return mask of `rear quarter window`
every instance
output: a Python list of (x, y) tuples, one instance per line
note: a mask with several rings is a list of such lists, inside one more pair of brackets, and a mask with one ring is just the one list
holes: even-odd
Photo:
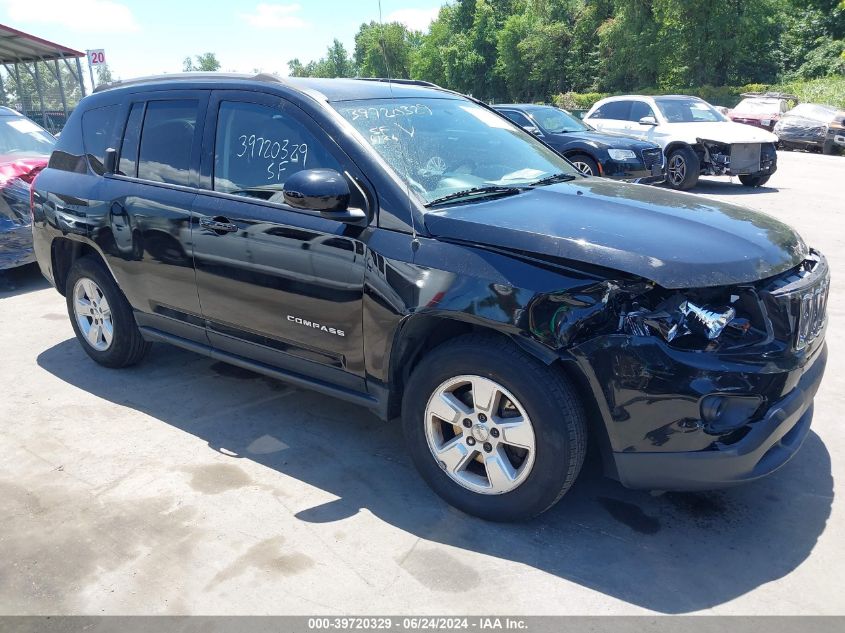
[(82, 117), (83, 143), (90, 167), (98, 175), (104, 174), (104, 164), (105, 150), (110, 147), (116, 147), (117, 126), (120, 115), (121, 105), (116, 104), (86, 111)]
[(628, 116), (630, 109), (630, 101), (611, 101), (602, 105), (594, 111), (590, 118), (614, 120), (628, 120)]

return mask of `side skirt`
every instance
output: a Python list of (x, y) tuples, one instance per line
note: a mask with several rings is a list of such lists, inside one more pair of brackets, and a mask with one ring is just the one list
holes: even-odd
[(233, 354), (215, 349), (210, 346), (176, 336), (148, 326), (140, 326), (140, 330), (145, 340), (152, 342), (161, 342), (171, 344), (180, 348), (274, 378), (300, 388), (312, 390), (371, 409), (383, 417), (381, 410), (386, 406), (378, 399), (372, 395), (341, 388), (330, 384), (314, 380), (300, 374), (286, 371)]

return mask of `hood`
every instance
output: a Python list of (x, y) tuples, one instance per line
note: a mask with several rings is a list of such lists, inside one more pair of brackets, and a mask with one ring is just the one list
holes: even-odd
[(775, 135), (765, 130), (744, 124), (731, 121), (723, 122), (673, 123), (660, 126), (661, 131), (670, 132), (672, 137), (694, 145), (698, 139), (710, 140), (719, 143), (729, 144), (736, 143), (776, 143), (778, 139)]
[(753, 282), (782, 272), (799, 264), (809, 254), (805, 243), (790, 227), (767, 215), (738, 206), (642, 185), (634, 185), (597, 178), (585, 179), (538, 188), (508, 197), (429, 211), (425, 216), (426, 227), (436, 237), (466, 241), (592, 264), (639, 276), (670, 289), (717, 286)]
[(549, 140), (553, 140), (570, 141), (578, 138), (599, 148), (608, 149), (625, 149), (638, 150), (660, 148), (656, 144), (620, 134), (605, 132), (600, 132), (589, 130), (584, 131), (568, 132), (554, 134), (548, 133)]

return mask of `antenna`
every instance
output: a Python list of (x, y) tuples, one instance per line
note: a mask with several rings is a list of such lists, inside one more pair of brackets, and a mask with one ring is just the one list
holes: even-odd
[[(415, 226), (415, 216), (413, 206), (411, 202), (410, 179), (410, 175), (408, 169), (408, 156), (403, 143), (399, 143), (402, 149), (402, 153), (405, 172), (406, 196), (412, 231), (412, 249), (415, 253), (419, 247), (419, 243)], [(379, 41), (384, 60), (387, 78), (387, 84), (391, 95), (391, 99), (395, 99), (392, 89), (392, 82), (384, 35), (384, 26), (382, 16), (382, 11), (381, 0), (378, 0), (379, 20), (380, 29), (379, 36)]]

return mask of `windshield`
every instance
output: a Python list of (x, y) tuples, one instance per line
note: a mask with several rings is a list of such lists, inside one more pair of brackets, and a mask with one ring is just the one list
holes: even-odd
[(725, 117), (707, 103), (699, 99), (693, 98), (655, 98), (655, 102), (668, 123), (707, 122), (721, 122), (726, 121)]
[(759, 114), (763, 115), (768, 114), (779, 114), (780, 101), (770, 99), (766, 100), (750, 98), (745, 98), (733, 109), (736, 113)]
[(348, 120), (401, 178), (427, 203), (466, 190), (493, 187), (519, 187), (561, 173), (577, 177), (580, 173), (564, 159), (543, 145), (532, 136), (500, 115), (464, 99), (402, 99), (373, 99), (332, 103), (333, 107)]
[(587, 131), (591, 129), (578, 119), (572, 115), (559, 109), (550, 107), (544, 107), (540, 108), (534, 108), (529, 111), (533, 117), (545, 131), (553, 134), (567, 132), (576, 132)]
[(11, 116), (0, 116), (0, 156), (20, 158), (33, 157), (46, 157), (51, 153), (56, 141), (54, 137), (33, 122), (23, 117)]

